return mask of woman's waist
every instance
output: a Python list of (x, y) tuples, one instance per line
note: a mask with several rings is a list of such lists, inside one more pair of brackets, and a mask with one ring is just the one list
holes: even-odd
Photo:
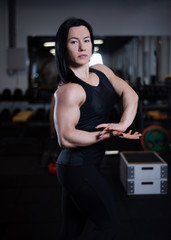
[(91, 154), (99, 152), (101, 152), (101, 153), (105, 151), (105, 146), (103, 142), (102, 141), (88, 146), (77, 147), (73, 148), (65, 148), (62, 150), (69, 152), (75, 153), (77, 152), (81, 152), (87, 155), (87, 154)]
[(96, 163), (102, 160), (105, 152), (105, 147), (103, 143), (101, 142), (99, 142), (99, 143), (84, 147), (68, 148), (66, 148), (62, 149), (57, 161), (58, 164), (69, 165), (84, 165)]

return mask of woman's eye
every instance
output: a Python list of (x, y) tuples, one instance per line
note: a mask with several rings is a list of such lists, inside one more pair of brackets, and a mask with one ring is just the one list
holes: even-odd
[(78, 42), (76, 41), (71, 41), (71, 44), (76, 44)]
[(91, 41), (88, 39), (84, 41), (87, 43), (89, 43)]

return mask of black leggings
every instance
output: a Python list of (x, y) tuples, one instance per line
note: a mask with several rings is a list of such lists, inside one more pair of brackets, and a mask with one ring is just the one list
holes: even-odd
[(114, 199), (111, 191), (106, 181), (96, 166), (92, 165), (84, 166), (69, 166), (57, 165), (57, 173), (58, 179), (62, 186), (62, 219), (63, 217), (62, 226), (62, 233), (61, 240), (71, 240), (84, 239), (83, 234), (82, 234), (87, 221), (88, 219), (93, 223), (94, 227), (85, 239), (88, 240), (114, 240), (116, 235), (117, 235), (118, 225), (116, 214), (116, 208)]

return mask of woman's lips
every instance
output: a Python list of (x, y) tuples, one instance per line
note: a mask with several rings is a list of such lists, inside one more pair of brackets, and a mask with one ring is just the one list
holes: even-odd
[(85, 54), (81, 54), (83, 55), (79, 55), (79, 58), (86, 58), (88, 56)]

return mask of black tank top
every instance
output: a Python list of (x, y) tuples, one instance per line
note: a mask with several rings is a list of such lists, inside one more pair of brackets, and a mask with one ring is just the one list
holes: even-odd
[[(86, 99), (80, 109), (80, 118), (76, 128), (77, 129), (88, 131), (90, 132), (97, 131), (95, 127), (99, 124), (103, 123), (107, 123), (109, 122), (116, 94), (111, 84), (105, 74), (100, 71), (96, 70), (97, 69), (90, 68), (90, 72), (94, 72), (99, 78), (99, 82), (98, 86), (93, 86), (87, 83), (76, 77), (77, 83), (82, 86), (86, 94)], [(67, 148), (62, 150), (57, 160), (57, 164), (69, 165), (73, 166), (87, 164), (91, 164), (98, 163), (103, 158), (105, 150), (105, 146), (103, 141), (85, 147)]]

